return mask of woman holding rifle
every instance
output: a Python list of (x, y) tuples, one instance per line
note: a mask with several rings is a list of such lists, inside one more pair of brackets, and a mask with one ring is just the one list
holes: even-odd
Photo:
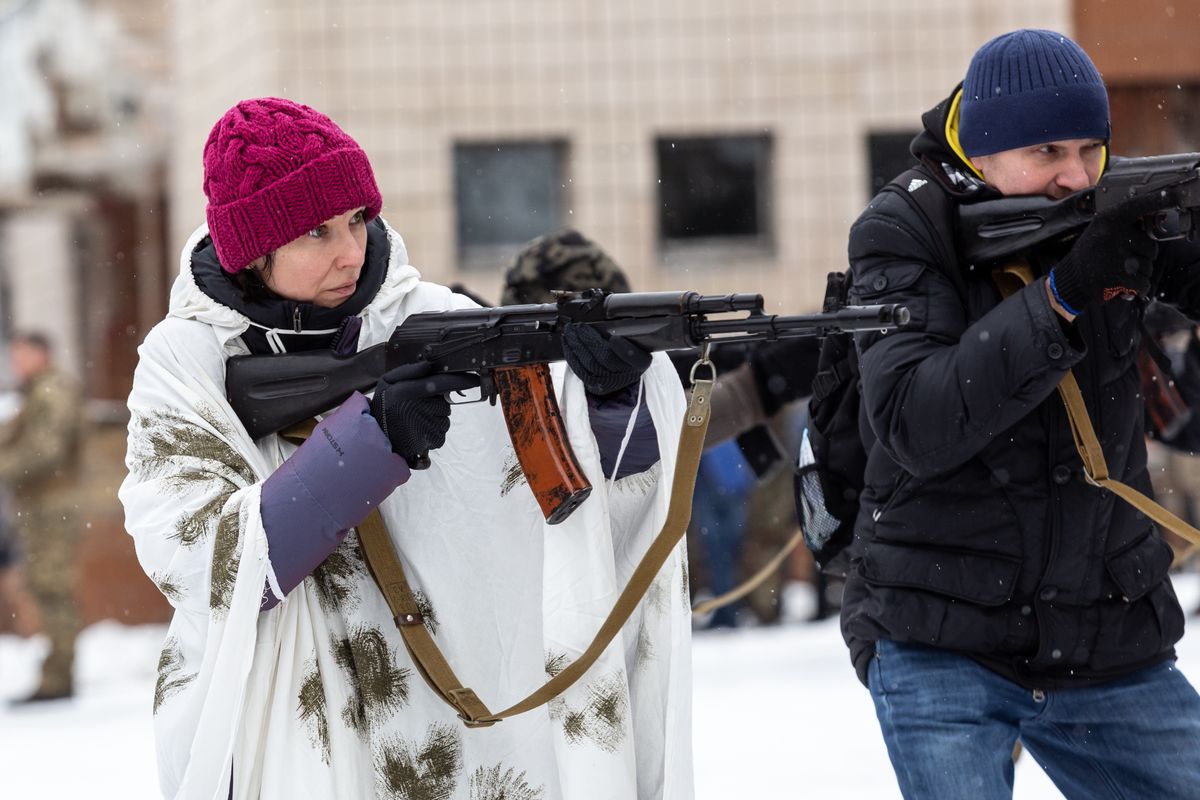
[[(555, 372), (560, 402), (575, 453), (596, 490), (562, 525), (547, 526), (522, 479), (499, 409), (480, 404), (450, 407), (442, 397), (416, 397), (429, 372), (411, 364), (384, 375), (370, 399), (356, 392), (323, 418), (301, 446), (273, 434), (253, 441), (224, 396), (225, 367), (230, 356), (329, 348), (345, 354), (382, 342), (411, 313), (470, 307), (472, 301), (420, 278), (398, 233), (379, 216), (382, 200), (368, 158), (354, 140), (322, 113), (287, 100), (266, 98), (239, 102), (216, 123), (203, 150), (207, 219), (184, 247), (168, 314), (144, 341), (130, 399), (129, 476), (119, 491), (142, 565), (176, 610), (161, 656), (154, 705), (162, 791), (167, 797), (244, 798), (341, 797), (690, 798), (689, 622), (683, 551), (677, 547), (628, 627), (581, 679), (551, 704), (490, 727), (468, 729), (422, 678), (362, 557), (356, 527), (377, 508), (421, 607), (420, 619), (464, 683), (494, 705), (518, 699), (572, 661), (587, 644), (666, 514), (669, 476), (683, 407), (679, 384), (667, 359), (608, 341), (565, 337), (569, 370)], [(628, 464), (606, 493), (602, 456), (622, 443), (590, 432), (587, 396), (638, 384), (654, 424), (636, 433), (657, 445), (632, 476)], [(410, 469), (417, 455), (430, 451), (429, 469)]]

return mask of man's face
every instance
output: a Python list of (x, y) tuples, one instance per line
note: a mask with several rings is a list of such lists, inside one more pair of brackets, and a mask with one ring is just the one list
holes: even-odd
[(1055, 199), (1060, 199), (1076, 191), (1095, 185), (1099, 178), (1104, 159), (1104, 141), (1097, 139), (1072, 139), (1057, 141), (975, 157), (970, 159), (989, 184), (1005, 195), (1041, 195)]
[(42, 349), (24, 341), (15, 341), (10, 344), (10, 362), (13, 373), (19, 383), (23, 384), (46, 368), (48, 364), (48, 356)]

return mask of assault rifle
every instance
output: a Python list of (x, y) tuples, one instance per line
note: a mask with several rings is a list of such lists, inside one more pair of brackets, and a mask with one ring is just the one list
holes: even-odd
[(961, 252), (968, 264), (983, 264), (1028, 253), (1041, 245), (1077, 233), (1099, 213), (1135, 196), (1156, 194), (1162, 198), (1161, 209), (1143, 219), (1147, 233), (1159, 241), (1191, 237), (1199, 226), (1196, 218), (1200, 211), (1200, 153), (1184, 153), (1140, 158), (1113, 159), (1096, 186), (1076, 192), (1058, 201), (1038, 196), (1015, 196), (958, 205), (958, 230)]
[[(429, 395), (454, 393), (478, 387), (481, 399), (499, 400), (520, 465), (549, 524), (563, 521), (592, 490), (570, 449), (550, 380), (548, 362), (564, 360), (561, 332), (566, 323), (591, 324), (607, 335), (620, 335), (649, 351), (691, 348), (714, 342), (740, 342), (823, 335), (833, 332), (890, 329), (907, 323), (908, 309), (899, 305), (850, 306), (828, 313), (795, 316), (765, 315), (761, 294), (701, 295), (695, 292), (612, 293), (591, 289), (576, 293), (559, 293), (556, 303), (471, 309), (413, 314), (395, 329), (388, 341), (342, 357), (327, 349), (290, 354), (234, 356), (227, 363), (226, 390), (231, 405), (253, 439), (272, 434), (338, 405), (354, 392), (371, 390), (383, 374), (400, 365), (428, 360), (436, 370), (425, 386)], [(745, 312), (741, 317), (712, 319), (709, 315)], [(415, 466), (428, 467), (427, 454)]]

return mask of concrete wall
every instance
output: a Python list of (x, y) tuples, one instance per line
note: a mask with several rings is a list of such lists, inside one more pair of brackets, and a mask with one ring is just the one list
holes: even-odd
[(8, 266), (7, 283), (14, 297), (20, 299), (12, 307), (12, 329), (41, 332), (51, 340), (56, 360), (71, 374), (80, 375), (83, 369), (82, 338), (79, 282), (76, 274), (77, 258), (70, 245), (76, 238), (73, 231), (74, 215), (70, 210), (42, 207), (11, 212), (0, 223), (5, 227), (0, 241), (4, 249), (2, 260)]

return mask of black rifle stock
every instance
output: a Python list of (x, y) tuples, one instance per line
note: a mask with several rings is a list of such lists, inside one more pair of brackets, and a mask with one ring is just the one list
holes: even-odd
[(1157, 240), (1163, 241), (1191, 236), (1197, 227), (1195, 216), (1200, 209), (1200, 153), (1183, 153), (1140, 158), (1113, 159), (1096, 186), (1072, 194), (1060, 201), (1038, 196), (1017, 196), (960, 204), (957, 209), (960, 251), (968, 264), (986, 264), (1029, 253), (1041, 245), (1076, 233), (1090, 223), (1096, 214), (1136, 196), (1156, 194), (1162, 198), (1162, 206), (1156, 213), (1143, 219), (1147, 232)]
[[(849, 307), (823, 314), (788, 316), (764, 314), (761, 294), (701, 295), (695, 292), (666, 292), (610, 294), (595, 289), (577, 293), (563, 293), (554, 304), (507, 306), (414, 314), (396, 328), (388, 341), (342, 357), (326, 349), (292, 354), (235, 356), (227, 364), (226, 389), (230, 404), (253, 439), (269, 435), (337, 406), (355, 391), (370, 391), (385, 372), (404, 364), (428, 360), (436, 369), (428, 384), (429, 394), (444, 394), (478, 384), (482, 397), (494, 403), (498, 397), (523, 471), (549, 523), (564, 520), (591, 490), (568, 446), (546, 364), (563, 359), (561, 332), (566, 323), (592, 324), (606, 334), (624, 336), (650, 351), (692, 348), (709, 342), (766, 341), (848, 331), (891, 329), (907, 323), (908, 309), (895, 305)], [(709, 315), (745, 312), (744, 317), (709, 319)]]

